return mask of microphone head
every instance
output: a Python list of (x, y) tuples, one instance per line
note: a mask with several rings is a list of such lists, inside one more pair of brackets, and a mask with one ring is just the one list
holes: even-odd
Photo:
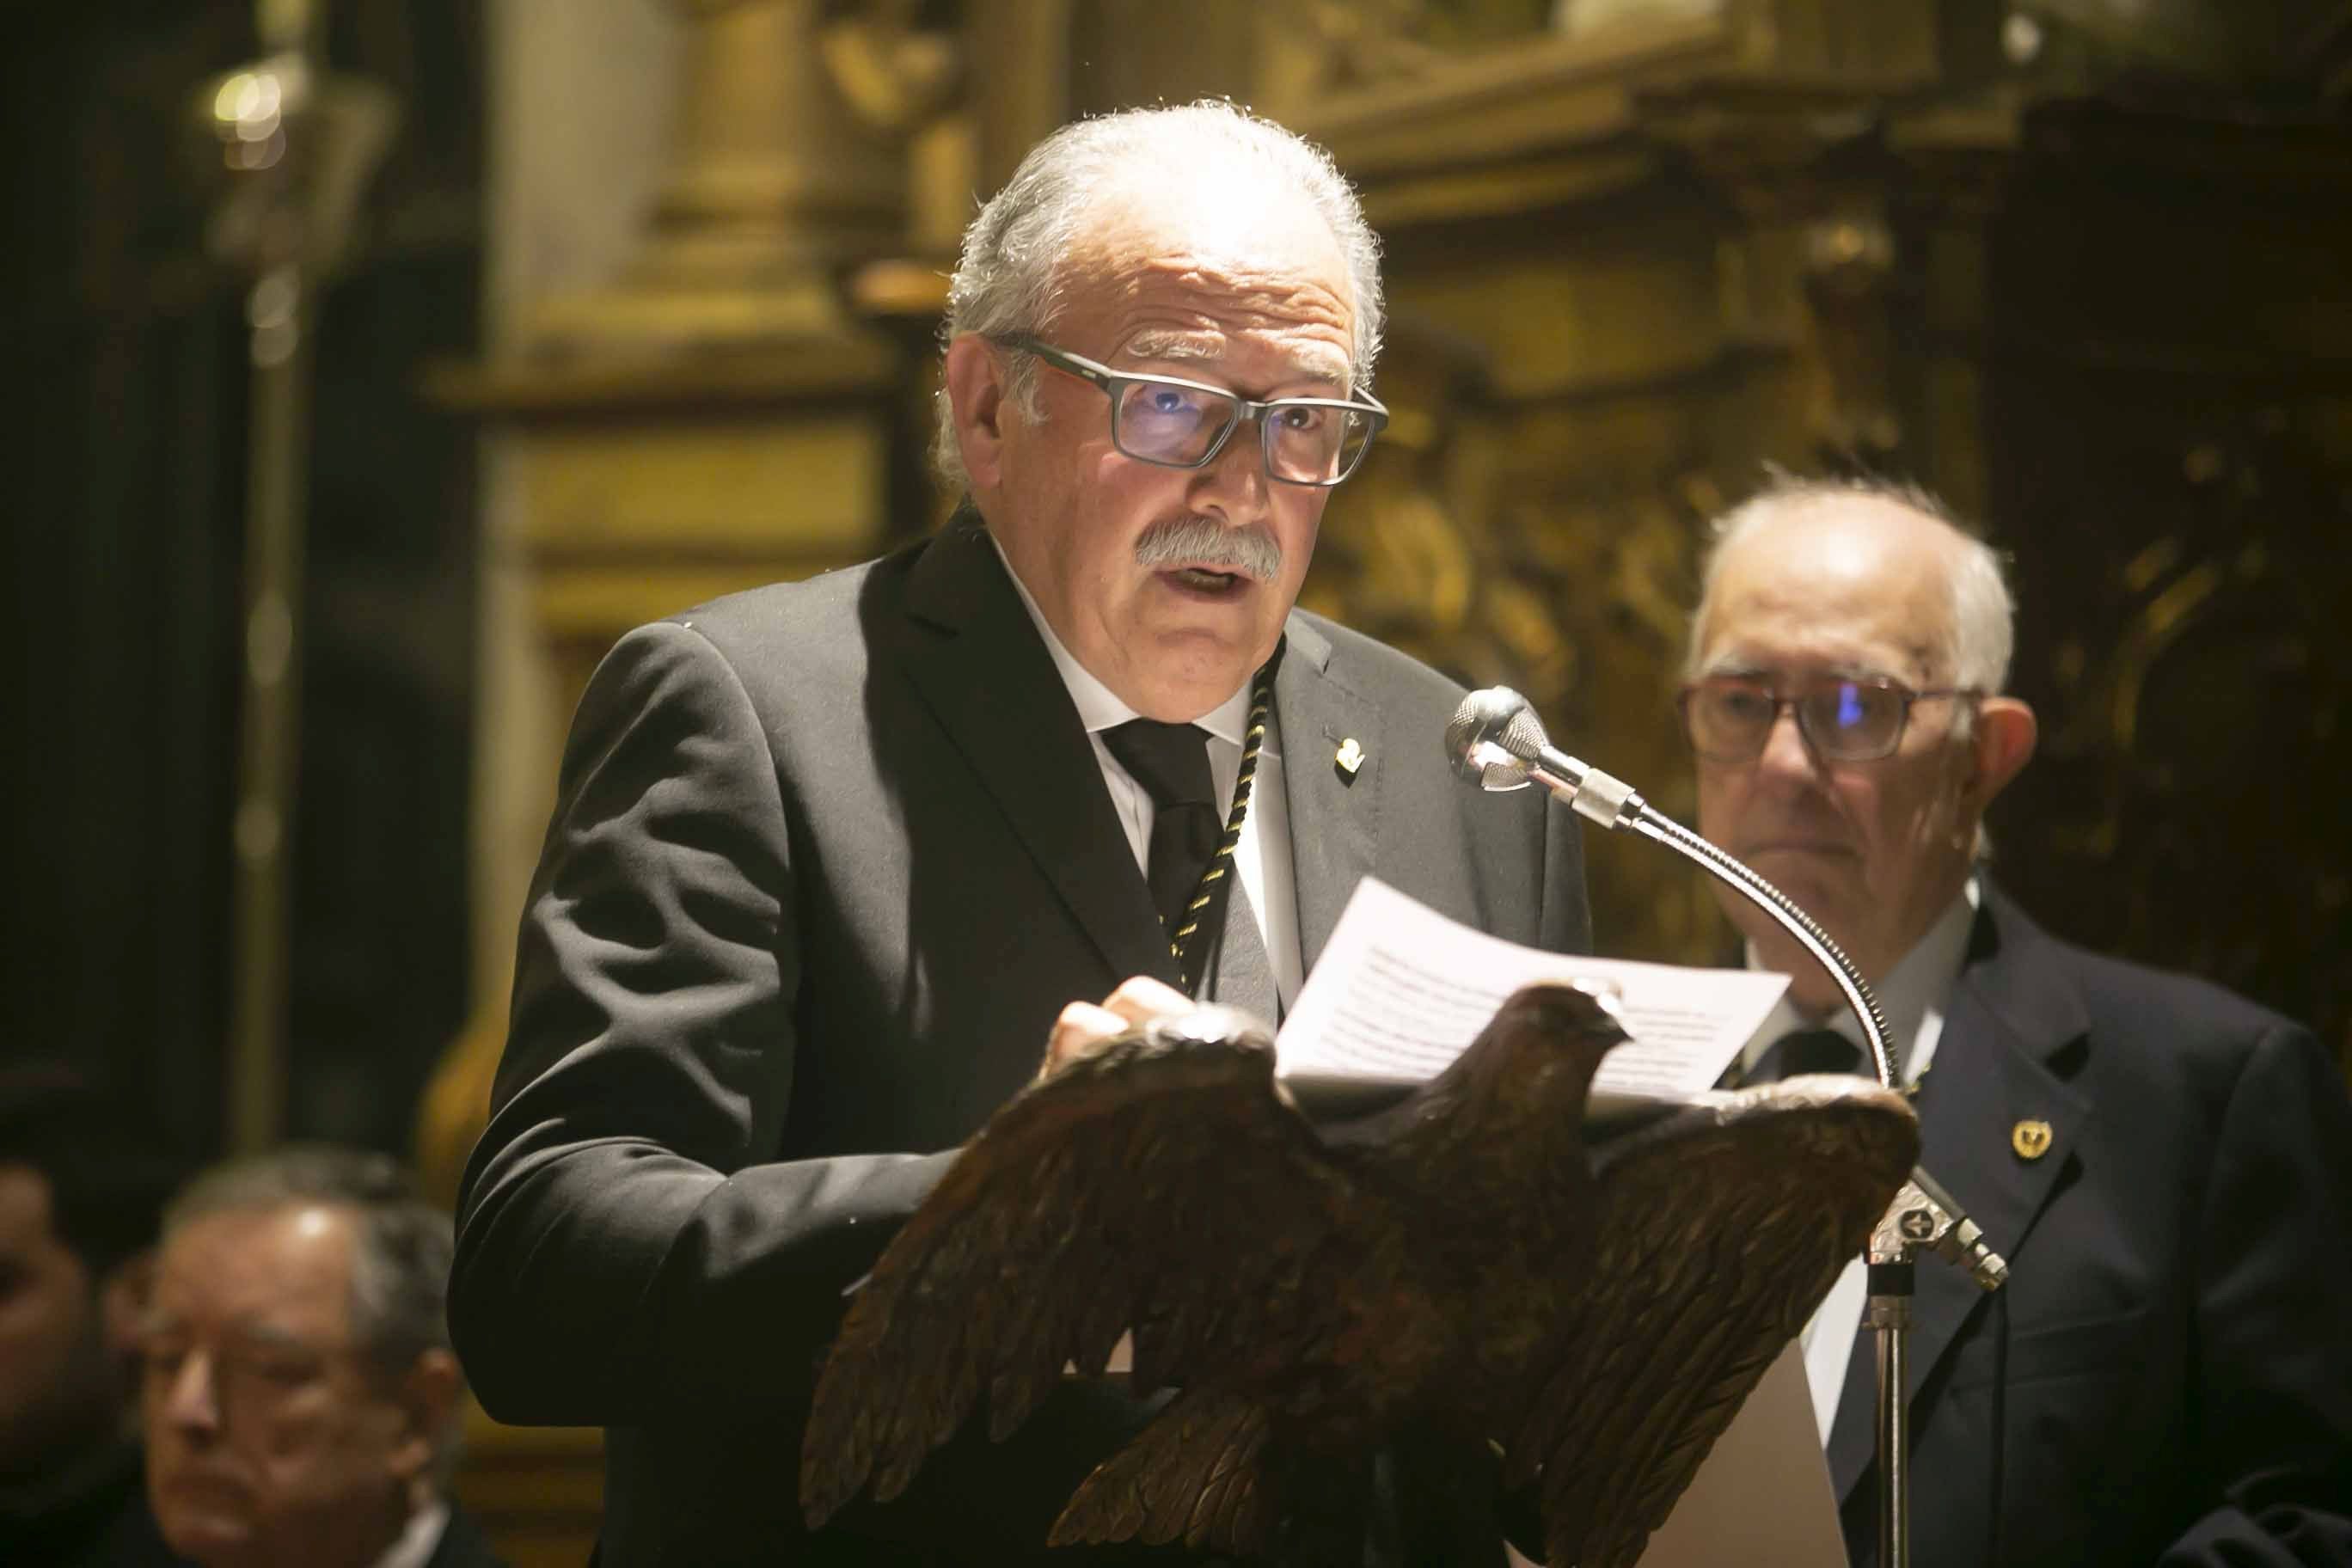
[(1543, 728), (1526, 698), (1508, 687), (1492, 687), (1466, 695), (1448, 724), (1445, 736), (1446, 753), (1458, 776), (1492, 793), (1514, 790), (1528, 785), (1528, 767), (1549, 742)]

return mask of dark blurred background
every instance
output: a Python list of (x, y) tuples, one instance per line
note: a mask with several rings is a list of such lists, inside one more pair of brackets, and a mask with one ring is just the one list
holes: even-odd
[[(246, 274), (206, 249), (221, 150), (198, 119), (199, 84), (261, 53), (254, 6), (211, 0), (97, 0), (10, 9), (0, 66), (10, 165), (10, 242), (0, 258), (0, 338), (13, 381), (7, 577), (14, 678), (6, 682), (8, 1053), (67, 1056), (142, 1096), (193, 1149), (218, 1148), (224, 1136), (232, 931), (230, 876), (242, 653), (240, 574), (251, 464)], [(479, 353), (483, 260), (483, 18), (477, 5), (341, 5), (322, 16), (323, 58), (383, 81), (407, 107), (342, 262), (316, 310), (298, 718), (299, 796), (291, 833), (284, 1101), (289, 1130), (405, 1151), (418, 1092), (467, 1007), (467, 865), (478, 529), (473, 426), (419, 396), (422, 364)]]

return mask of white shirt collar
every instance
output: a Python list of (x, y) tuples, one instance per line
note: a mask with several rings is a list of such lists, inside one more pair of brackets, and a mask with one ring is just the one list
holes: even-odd
[[(1970, 876), (1947, 910), (1886, 976), (1873, 985), (1885, 1016), (1901, 1080), (1915, 1083), (1929, 1064), (1951, 994), (1965, 963), (1971, 928), (1982, 896), (1978, 878)], [(1800, 1028), (1826, 1026), (1837, 1030), (1860, 1047), (1865, 1046), (1863, 1026), (1849, 1008), (1841, 1006), (1823, 1019), (1809, 1019), (1785, 994), (1742, 1052), (1742, 1066), (1748, 1068), (1780, 1037)], [(1753, 943), (1747, 945), (1747, 967), (1760, 968)]]
[[(987, 534), (1073, 700), (1087, 734), (1095, 734), (1141, 716), (1089, 671), (1063, 644), (992, 531)], [(1215, 738), (1237, 748), (1242, 743), (1248, 713), (1250, 682), (1246, 679), (1230, 698), (1192, 721)]]
[(448, 1502), (437, 1499), (410, 1516), (399, 1537), (378, 1561), (374, 1568), (423, 1568), (436, 1551), (451, 1515)]

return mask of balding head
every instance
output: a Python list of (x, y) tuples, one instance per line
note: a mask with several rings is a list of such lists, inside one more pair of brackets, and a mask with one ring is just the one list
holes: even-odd
[(1996, 692), (2005, 689), (2013, 647), (2014, 604), (1998, 552), (1964, 528), (1935, 497), (1916, 486), (1873, 480), (1809, 479), (1781, 477), (1716, 521), (1714, 542), (1703, 567), (1701, 604), (1693, 620), (1685, 663), (1685, 679), (1698, 674), (1700, 648), (1724, 565), (1744, 546), (1767, 549), (1772, 533), (1811, 527), (1833, 532), (1857, 551), (1876, 547), (1907, 557), (1938, 582), (1932, 620), (1921, 628), (1929, 681)]
[[(2005, 678), (2011, 640), (2010, 601), (1994, 556), (1922, 493), (1875, 486), (1785, 480), (1726, 517), (1692, 633), (1685, 712), (1698, 752), (1701, 830), (1777, 883), (1822, 922), (1872, 978), (1883, 980), (1959, 894), (1980, 840), (1982, 809), (2031, 755), (2035, 724), (2025, 704), (1994, 694)], [(1789, 972), (1799, 1002), (1825, 1012), (1836, 993), (1775, 926), (1729, 900), (1726, 906), (1769, 966)], [(1874, 734), (1887, 748), (1854, 743)]]

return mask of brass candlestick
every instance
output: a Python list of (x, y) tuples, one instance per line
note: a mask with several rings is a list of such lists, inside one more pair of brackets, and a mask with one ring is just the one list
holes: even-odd
[(265, 56), (203, 83), (192, 106), (210, 148), (214, 196), (206, 234), (212, 250), (244, 272), (251, 378), (243, 596), (243, 643), (232, 869), (233, 936), (226, 1105), (228, 1144), (241, 1152), (267, 1147), (283, 1133), (289, 845), (295, 813), (312, 290), (346, 246), (356, 200), (381, 157), (397, 118), (392, 96), (373, 84), (325, 73), (315, 63), (316, 9), (306, 0), (260, 0), (256, 12)]

